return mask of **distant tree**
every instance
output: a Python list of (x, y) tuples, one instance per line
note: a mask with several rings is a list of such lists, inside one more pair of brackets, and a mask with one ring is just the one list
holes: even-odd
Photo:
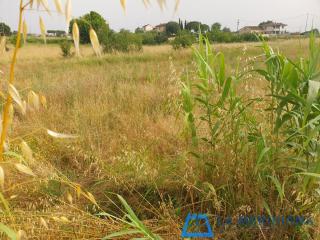
[(143, 28), (138, 27), (138, 28), (135, 29), (135, 33), (138, 33), (136, 34), (140, 33), (144, 33), (144, 32)]
[(221, 30), (224, 32), (231, 32), (230, 28), (226, 27), (225, 27)]
[(175, 22), (171, 21), (173, 22), (168, 22), (166, 25), (166, 32), (168, 36), (175, 35), (181, 30), (180, 27), (179, 23)]
[(184, 27), (183, 22), (179, 17), (179, 22), (180, 30), (184, 30)]
[(141, 36), (142, 40), (142, 44), (145, 45), (156, 45), (157, 43), (155, 39), (155, 38), (158, 33), (157, 33), (153, 31), (149, 31), (149, 32), (140, 33), (139, 35)]
[(69, 32), (72, 33), (72, 28), (74, 21), (76, 21), (78, 25), (80, 34), (80, 42), (84, 44), (89, 43), (90, 43), (89, 31), (91, 26), (94, 30), (95, 30), (100, 40), (107, 36), (110, 30), (108, 25), (105, 19), (99, 14), (93, 11), (91, 11), (91, 12), (77, 19), (71, 21), (70, 24), (69, 28)]
[(219, 23), (214, 23), (211, 27), (211, 31), (214, 32), (220, 32), (221, 30), (221, 24)]
[(197, 32), (199, 31), (199, 27), (201, 27), (201, 23), (196, 21), (194, 21), (187, 23), (186, 28), (186, 29), (192, 32)]
[(173, 49), (178, 50), (178, 49), (191, 47), (192, 45), (196, 40), (193, 34), (188, 31), (181, 31), (181, 33), (180, 31), (174, 40), (173, 39), (172, 45)]
[(109, 37), (102, 40), (101, 42), (105, 52), (124, 52), (137, 51), (141, 51), (142, 49), (142, 38), (141, 34), (138, 34), (132, 33), (128, 30), (124, 29), (121, 29), (119, 33), (112, 32), (109, 36)]
[(205, 24), (201, 24), (201, 31), (205, 33), (209, 31), (210, 31), (210, 29), (209, 25)]
[(156, 37), (155, 35), (155, 40), (157, 44), (162, 44), (168, 41), (168, 37), (166, 33), (157, 33)]
[(261, 22), (259, 25), (260, 28), (262, 25), (273, 23), (273, 21), (269, 20), (267, 21)]
[(3, 35), (7, 36), (11, 35), (11, 30), (9, 26), (2, 22), (0, 24), (0, 35), (3, 36)]

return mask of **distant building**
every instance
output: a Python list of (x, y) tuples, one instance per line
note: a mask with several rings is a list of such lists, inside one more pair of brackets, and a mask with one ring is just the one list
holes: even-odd
[(263, 33), (262, 29), (258, 26), (248, 26), (241, 28), (239, 31), (240, 34), (245, 34), (250, 33), (261, 34)]
[(144, 32), (147, 32), (155, 30), (154, 29), (154, 27), (152, 25), (148, 24), (142, 27), (142, 28)]
[(56, 37), (63, 37), (67, 35), (68, 34), (64, 31), (60, 30), (48, 30), (47, 32), (47, 36)]
[(285, 34), (287, 33), (286, 28), (287, 25), (282, 23), (277, 23), (272, 21), (268, 21), (266, 22), (260, 23), (259, 26), (246, 26), (239, 30), (239, 32), (240, 34), (251, 33), (267, 35), (280, 35)]
[(165, 23), (163, 24), (162, 24), (155, 26), (153, 30), (157, 31), (158, 32), (165, 32), (166, 30), (166, 25), (168, 24)]
[(270, 21), (269, 21), (262, 23), (259, 25), (262, 29), (264, 33), (264, 34), (273, 35), (279, 35), (284, 34), (286, 33), (286, 29), (284, 28), (288, 25), (282, 23), (278, 23)]

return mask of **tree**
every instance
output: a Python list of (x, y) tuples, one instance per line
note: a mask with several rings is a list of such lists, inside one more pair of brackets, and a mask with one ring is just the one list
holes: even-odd
[(214, 23), (211, 27), (211, 31), (217, 33), (215, 32), (220, 32), (221, 30), (221, 24), (219, 23)]
[(231, 32), (230, 28), (226, 27), (225, 27), (221, 30), (224, 32), (229, 32), (230, 33)]
[(117, 52), (115, 51), (123, 52), (138, 51), (142, 50), (142, 38), (140, 34), (131, 33), (130, 31), (123, 29), (118, 33), (112, 33), (108, 39), (104, 39), (102, 42), (103, 47), (105, 52)]
[(181, 30), (180, 27), (179, 23), (175, 22), (171, 21), (173, 22), (168, 22), (166, 25), (166, 32), (168, 36), (175, 35)]
[(205, 33), (209, 31), (210, 29), (209, 25), (205, 24), (201, 24), (201, 32)]
[(72, 26), (75, 20), (77, 23), (79, 28), (80, 36), (80, 42), (84, 44), (89, 43), (90, 43), (89, 31), (91, 26), (97, 33), (99, 39), (101, 40), (106, 37), (109, 33), (110, 29), (109, 30), (109, 26), (104, 18), (99, 14), (93, 11), (91, 11), (91, 12), (83, 16), (78, 19), (72, 20), (69, 27), (69, 32), (72, 33)]
[(2, 22), (0, 24), (0, 36), (7, 36), (11, 35), (11, 30), (9, 26)]
[(187, 23), (186, 28), (186, 29), (192, 32), (198, 32), (200, 27), (201, 27), (201, 23), (196, 21), (194, 21)]
[(174, 40), (173, 39), (172, 45), (173, 49), (177, 50), (181, 48), (187, 48), (192, 46), (192, 45), (196, 40), (193, 34), (187, 31), (181, 31), (181, 33), (180, 31)]
[(144, 33), (144, 32), (143, 28), (139, 27), (135, 29), (135, 33), (139, 34), (140, 33)]
[(267, 21), (261, 22), (259, 25), (259, 27), (264, 26), (262, 25), (273, 23), (273, 21), (269, 20)]
[(168, 41), (168, 37), (166, 33), (157, 33), (156, 37), (155, 35), (155, 40), (157, 44), (161, 44), (164, 43)]
[(179, 17), (179, 22), (180, 30), (184, 30), (184, 27), (183, 22)]

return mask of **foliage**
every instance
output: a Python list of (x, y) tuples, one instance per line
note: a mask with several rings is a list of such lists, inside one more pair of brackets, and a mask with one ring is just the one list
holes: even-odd
[(214, 23), (211, 27), (211, 31), (215, 33), (216, 32), (220, 32), (221, 30), (221, 24), (219, 23)]
[[(320, 46), (317, 42), (313, 34), (310, 38), (309, 49), (309, 55), (307, 59), (301, 58), (296, 63), (279, 53), (275, 53), (272, 48), (264, 42), (263, 47), (266, 58), (266, 70), (260, 69), (257, 70), (269, 83), (270, 96), (272, 96), (272, 101), (269, 108), (273, 111), (272, 116), (273, 124), (275, 133), (283, 135), (284, 141), (277, 140), (277, 145), (288, 152), (294, 152), (290, 159), (295, 169), (302, 169), (299, 171), (315, 174), (320, 174), (320, 148), (318, 140), (320, 136), (320, 97), (319, 99), (320, 83), (317, 78), (320, 74), (319, 64), (320, 60)], [(303, 186), (305, 191), (316, 188), (313, 184), (312, 177), (306, 175)]]
[(84, 44), (90, 43), (89, 32), (91, 26), (97, 33), (99, 39), (105, 38), (104, 37), (104, 36), (109, 34), (110, 28), (109, 30), (109, 26), (104, 18), (99, 14), (97, 12), (91, 11), (91, 12), (77, 19), (73, 19), (70, 23), (69, 29), (69, 33), (72, 33), (72, 27), (74, 22), (76, 21), (78, 25), (80, 34), (80, 41), (83, 45)]
[(190, 33), (186, 31), (183, 31), (179, 33), (172, 42), (172, 45), (175, 50), (177, 50), (181, 48), (187, 48), (192, 46), (192, 45), (196, 40), (194, 36)]
[(11, 30), (9, 26), (3, 22), (0, 22), (0, 36), (10, 36), (11, 34)]
[[(10, 40), (11, 44), (16, 45), (17, 39), (17, 35), (12, 35), (14, 36), (10, 37)], [(24, 43), (22, 40), (20, 43), (20, 47), (21, 49), (24, 45)], [(21, 36), (22, 38), (22, 33)], [(42, 41), (43, 43), (43, 40)]]
[(157, 33), (155, 36), (155, 42), (158, 44), (162, 44), (168, 41), (168, 37), (166, 33)]
[(72, 42), (66, 39), (60, 43), (60, 47), (62, 54), (63, 57), (70, 57), (72, 55), (71, 52)]
[(142, 38), (138, 35), (130, 32), (126, 30), (123, 30), (118, 33), (114, 33), (110, 34), (107, 38), (103, 38), (102, 40), (102, 44), (105, 52), (113, 52), (117, 51), (124, 52), (137, 51), (141, 51), (142, 49)]
[(180, 27), (179, 23), (175, 22), (168, 22), (166, 25), (166, 32), (168, 36), (175, 35), (181, 30)]
[(190, 21), (192, 22), (188, 22), (186, 25), (185, 29), (190, 31), (191, 32), (198, 32), (200, 27), (201, 27), (201, 22), (195, 21)]

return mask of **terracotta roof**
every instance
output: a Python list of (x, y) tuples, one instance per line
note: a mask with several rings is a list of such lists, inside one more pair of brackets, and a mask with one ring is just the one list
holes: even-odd
[(257, 26), (246, 26), (242, 28), (241, 27), (240, 31), (243, 30), (247, 29), (259, 31), (262, 30), (261, 27)]

